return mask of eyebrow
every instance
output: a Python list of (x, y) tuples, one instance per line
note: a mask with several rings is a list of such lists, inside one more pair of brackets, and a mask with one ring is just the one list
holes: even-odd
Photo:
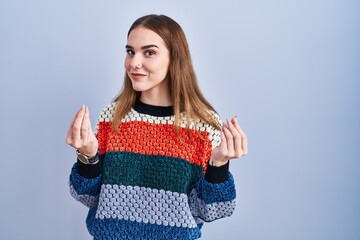
[[(159, 47), (158, 46), (154, 44), (149, 44), (151, 45), (146, 45), (141, 47), (141, 49), (147, 49), (153, 47), (155, 47), (159, 49)], [(133, 49), (135, 48), (129, 45), (126, 45), (125, 48), (128, 49)]]

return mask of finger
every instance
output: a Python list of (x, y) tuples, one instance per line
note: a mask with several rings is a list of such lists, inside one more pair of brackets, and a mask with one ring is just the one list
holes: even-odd
[(222, 129), (220, 133), (220, 137), (221, 141), (219, 146), (221, 146), (219, 147), (227, 150), (227, 143), (225, 135), (224, 130), (223, 131), (224, 126), (222, 126)]
[(78, 118), (82, 110), (83, 106), (81, 106), (79, 110), (76, 113), (69, 127), (66, 139), (67, 144), (70, 144), (71, 145), (73, 141), (74, 135), (73, 137), (73, 132), (74, 128), (73, 130), (74, 125)]
[(227, 125), (229, 129), (235, 138), (235, 136), (240, 136), (241, 134), (239, 130), (237, 129), (235, 124), (238, 122), (235, 121), (234, 123), (233, 118), (231, 121), (227, 120)]
[(235, 115), (232, 120), (232, 122), (237, 130), (238, 130), (241, 135), (245, 135), (246, 137), (246, 135), (242, 129), (241, 128), (239, 124), (238, 123), (237, 116)]
[(81, 134), (81, 139), (86, 143), (88, 139), (90, 124), (89, 114), (89, 110), (87, 106), (86, 105), (85, 110), (84, 116), (81, 127), (81, 131), (80, 136)]
[(229, 154), (229, 156), (232, 156), (234, 151), (234, 147), (233, 136), (230, 131), (228, 126), (225, 124), (224, 123), (224, 128), (223, 128), (226, 140), (227, 146), (227, 150)]
[(88, 113), (87, 117), (88, 121), (87, 120), (88, 124), (88, 137), (90, 140), (91, 135), (94, 135), (94, 131), (93, 133), (90, 117), (90, 112), (88, 107)]
[(219, 146), (219, 153), (218, 157), (221, 159), (226, 158), (224, 159), (229, 159), (228, 142), (226, 136), (225, 130), (226, 128), (226, 124), (223, 124), (222, 126), (220, 138), (221, 138), (221, 142)]
[(93, 133), (92, 134), (94, 133), (92, 127), (90, 117), (90, 110), (89, 112), (89, 133)]
[(233, 145), (234, 157), (239, 158), (243, 154), (242, 143), (242, 138), (240, 132), (236, 129), (234, 125), (231, 121), (227, 120), (228, 122), (228, 127), (233, 137)]
[(81, 140), (81, 136), (80, 131), (84, 116), (85, 112), (85, 106), (83, 105), (76, 116), (75, 119), (74, 123), (71, 128), (72, 128), (72, 137), (75, 144), (80, 142)]
[(231, 122), (233, 122), (235, 127), (241, 135), (242, 141), (241, 140), (242, 145), (242, 149), (245, 155), (248, 153), (248, 145), (247, 136), (240, 126), (239, 125), (237, 120), (237, 116), (235, 115), (232, 120), (234, 120)]
[(72, 131), (72, 127), (76, 118), (76, 116), (75, 116), (72, 121), (69, 127), (66, 138), (66, 143), (71, 145), (73, 137)]
[(245, 155), (248, 154), (248, 143), (247, 136), (241, 128), (239, 126), (240, 130), (242, 139), (242, 148)]
[(237, 130), (241, 135), (241, 130), (239, 125), (238, 122), (237, 115), (233, 115), (235, 116), (231, 119), (231, 121)]
[(234, 115), (231, 120), (232, 124), (233, 123), (237, 122), (237, 115)]
[(70, 125), (71, 126), (73, 126), (77, 118), (80, 114), (83, 109), (84, 105), (82, 105), (78, 111), (76, 113)]
[(242, 137), (242, 147), (245, 155), (249, 154), (248, 153), (248, 141), (246, 135)]

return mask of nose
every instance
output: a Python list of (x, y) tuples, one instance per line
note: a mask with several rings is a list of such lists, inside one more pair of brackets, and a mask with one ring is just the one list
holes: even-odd
[(131, 68), (136, 69), (140, 69), (142, 66), (142, 59), (140, 55), (141, 54), (136, 54), (134, 55), (133, 55), (130, 61), (130, 64)]

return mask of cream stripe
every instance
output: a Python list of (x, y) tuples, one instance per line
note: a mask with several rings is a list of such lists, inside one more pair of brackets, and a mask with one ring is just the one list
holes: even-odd
[[(145, 114), (139, 113), (133, 109), (122, 119), (122, 122), (139, 121), (152, 123), (159, 124), (174, 124), (174, 116), (158, 117), (153, 116)], [(216, 130), (208, 124), (201, 121), (197, 121), (196, 124), (198, 130), (203, 131), (207, 131), (209, 134), (209, 139), (212, 144), (212, 148), (217, 147), (220, 143), (220, 131)], [(105, 107), (102, 111), (98, 119), (98, 122), (112, 122), (113, 116), (115, 109), (116, 103), (112, 103)], [(181, 118), (181, 127), (186, 127), (186, 119), (183, 115)], [(190, 129), (194, 129), (195, 127), (194, 121), (190, 125)], [(214, 112), (214, 116), (219, 122), (219, 116)], [(96, 135), (98, 128), (98, 124), (97, 124), (94, 131)]]

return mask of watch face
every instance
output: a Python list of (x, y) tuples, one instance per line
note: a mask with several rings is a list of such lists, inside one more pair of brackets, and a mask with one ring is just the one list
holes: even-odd
[(89, 163), (88, 158), (85, 156), (81, 154), (80, 155), (79, 153), (78, 158), (82, 163), (87, 164)]
[(77, 157), (79, 161), (85, 164), (96, 164), (99, 160), (99, 156), (98, 153), (99, 155), (98, 151), (95, 156), (91, 158), (88, 158), (86, 155), (82, 154), (78, 151), (76, 151), (77, 153)]

